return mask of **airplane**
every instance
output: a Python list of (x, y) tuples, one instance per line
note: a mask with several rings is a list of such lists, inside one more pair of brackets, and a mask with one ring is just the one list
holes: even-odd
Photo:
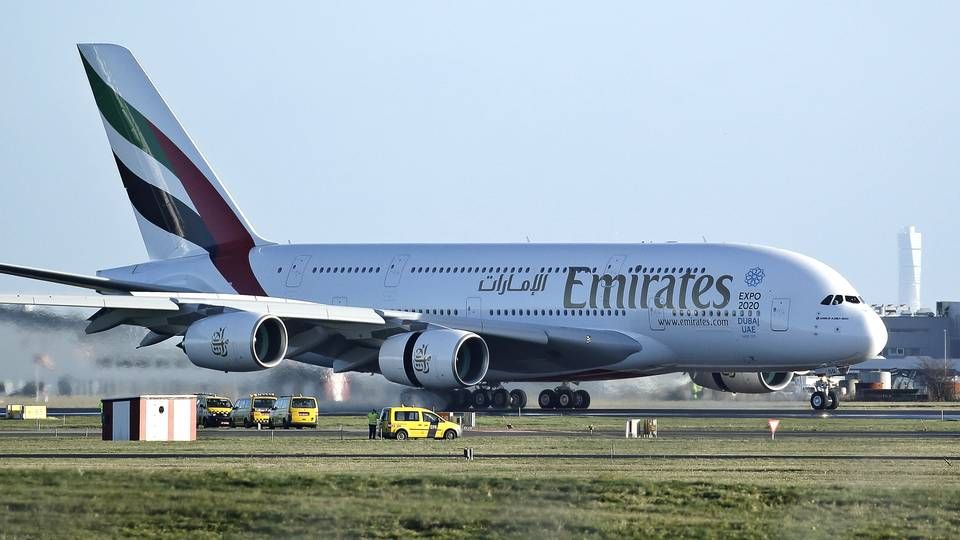
[[(150, 261), (98, 271), (96, 277), (3, 263), (0, 273), (89, 289), (100, 294), (78, 295), (0, 294), (1, 304), (96, 308), (85, 331), (91, 334), (130, 324), (147, 329), (139, 348), (174, 338), (192, 364), (229, 373), (267, 370), (289, 360), (345, 372), (378, 373), (391, 382), (443, 394), (451, 407), (514, 408), (527, 406), (525, 391), (504, 385), (522, 382), (550, 383), (536, 399), (540, 408), (589, 408), (590, 393), (576, 387), (583, 381), (614, 380), (686, 371), (696, 384), (722, 392), (763, 393), (785, 390), (797, 372), (844, 373), (849, 366), (877, 356), (888, 338), (881, 320), (844, 276), (819, 260), (787, 250), (752, 245), (717, 243), (563, 244), (278, 244), (259, 237), (129, 50), (115, 44), (79, 44), (78, 49), (124, 187), (132, 206)], [(833, 409), (840, 404), (840, 395), (824, 376), (809, 400), (814, 410)]]

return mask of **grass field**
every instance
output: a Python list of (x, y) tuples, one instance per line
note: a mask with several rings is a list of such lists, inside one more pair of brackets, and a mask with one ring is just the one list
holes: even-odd
[[(950, 421), (902, 419), (887, 419), (876, 421), (865, 421), (861, 419), (823, 417), (812, 413), (810, 418), (782, 420), (778, 433), (800, 432), (847, 431), (873, 432), (878, 431), (931, 431), (960, 432), (960, 421)], [(576, 416), (541, 416), (531, 415), (519, 416), (504, 414), (478, 417), (478, 431), (511, 429), (524, 430), (559, 430), (588, 433), (591, 426), (596, 430), (607, 431), (620, 431), (624, 429), (625, 418)], [(658, 418), (659, 430), (666, 433), (706, 430), (713, 431), (767, 431), (766, 418)], [(61, 429), (79, 429), (100, 430), (100, 419), (96, 416), (50, 418), (39, 422), (39, 427), (42, 431)], [(337, 430), (341, 427), (347, 430), (366, 430), (366, 419), (362, 416), (350, 417), (320, 415), (317, 427), (322, 430)], [(35, 431), (39, 428), (36, 420), (4, 420), (0, 421), (0, 430)], [(215, 428), (208, 431), (219, 431)]]
[[(137, 536), (149, 538), (176, 537), (470, 537), (835, 538), (957, 537), (960, 533), (960, 451), (956, 438), (893, 438), (875, 434), (827, 439), (785, 437), (771, 442), (762, 419), (726, 420), (660, 419), (660, 440), (625, 440), (579, 433), (588, 425), (621, 430), (623, 420), (568, 417), (502, 417), (481, 418), (481, 427), (572, 431), (567, 437), (541, 435), (506, 437), (480, 434), (457, 441), (368, 441), (349, 430), (345, 441), (335, 437), (204, 437), (193, 443), (116, 443), (81, 437), (0, 437), (0, 453), (140, 452), (155, 455), (170, 452), (255, 454), (246, 459), (23, 459), (0, 459), (0, 538)], [(894, 420), (785, 419), (782, 429), (801, 431), (956, 431), (959, 423)], [(492, 458), (483, 456), (509, 453), (552, 455), (568, 453), (658, 456), (744, 454), (756, 456), (733, 460), (661, 457), (580, 459)], [(392, 458), (277, 458), (271, 454), (357, 454), (370, 452), (396, 455)], [(363, 429), (362, 418), (323, 418), (322, 429)], [(823, 454), (886, 456), (890, 459), (846, 460), (817, 458)], [(670, 438), (671, 431), (716, 430), (710, 437)], [(456, 457), (469, 445), (479, 458), (469, 462)], [(938, 460), (891, 459), (902, 456), (946, 456)], [(402, 457), (422, 453), (442, 456), (429, 459)]]

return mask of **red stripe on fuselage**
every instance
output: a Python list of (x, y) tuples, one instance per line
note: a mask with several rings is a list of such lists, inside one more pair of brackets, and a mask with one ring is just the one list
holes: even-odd
[(249, 262), (249, 253), (256, 243), (234, 212), (214, 186), (196, 166), (161, 130), (151, 123), (150, 128), (161, 146), (176, 176), (180, 180), (215, 242), (216, 246), (210, 254), (211, 259), (216, 268), (239, 294), (267, 296), (255, 276)]

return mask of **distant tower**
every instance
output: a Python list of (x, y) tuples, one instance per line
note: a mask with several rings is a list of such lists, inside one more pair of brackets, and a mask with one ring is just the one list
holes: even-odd
[(916, 312), (920, 307), (921, 265), (921, 247), (922, 236), (915, 226), (910, 226), (901, 230), (898, 235), (899, 269), (899, 303), (907, 305), (912, 312)]

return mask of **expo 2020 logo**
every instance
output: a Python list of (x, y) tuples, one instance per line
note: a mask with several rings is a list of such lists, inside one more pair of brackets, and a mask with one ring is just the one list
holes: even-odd
[(745, 283), (750, 287), (756, 287), (760, 285), (763, 281), (765, 274), (762, 268), (758, 267), (754, 267), (749, 269), (746, 273), (745, 278)]

